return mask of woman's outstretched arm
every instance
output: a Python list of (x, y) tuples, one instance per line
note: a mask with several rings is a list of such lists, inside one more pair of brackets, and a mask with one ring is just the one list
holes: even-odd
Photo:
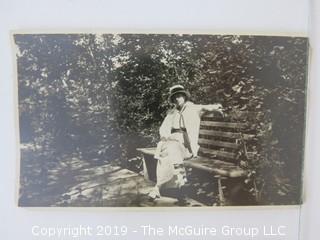
[(202, 113), (209, 112), (217, 112), (221, 114), (222, 116), (224, 115), (223, 110), (223, 108), (221, 104), (219, 103), (215, 104), (203, 105), (199, 105), (200, 109), (200, 110)]

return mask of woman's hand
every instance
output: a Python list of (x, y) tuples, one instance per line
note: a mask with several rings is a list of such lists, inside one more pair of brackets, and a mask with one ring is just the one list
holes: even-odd
[(217, 110), (222, 109), (222, 104), (218, 103), (216, 104), (212, 104), (213, 107)]
[(224, 116), (224, 111), (223, 113), (224, 110), (221, 104), (216, 104), (217, 109), (215, 110), (222, 115), (223, 118)]
[(163, 136), (160, 138), (161, 139), (159, 140), (164, 142), (168, 140), (168, 138)]

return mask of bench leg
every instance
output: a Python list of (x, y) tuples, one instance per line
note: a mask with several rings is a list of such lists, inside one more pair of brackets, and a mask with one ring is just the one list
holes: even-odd
[(222, 182), (221, 178), (218, 178), (218, 185), (219, 197), (220, 205), (223, 206), (225, 205), (225, 199), (223, 191), (222, 183), (221, 180)]
[(220, 176), (215, 176), (216, 179), (217, 177), (218, 190), (219, 200), (219, 204), (220, 206), (224, 206), (226, 202), (223, 191), (224, 187), (222, 185), (222, 180), (225, 179)]
[(145, 180), (146, 180), (150, 181), (149, 174), (148, 175), (148, 170), (145, 159), (144, 155), (142, 155), (141, 158), (142, 158), (143, 166), (143, 173)]

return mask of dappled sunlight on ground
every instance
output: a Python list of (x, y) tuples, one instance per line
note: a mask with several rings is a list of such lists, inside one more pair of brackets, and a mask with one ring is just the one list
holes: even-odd
[[(99, 207), (148, 206), (176, 206), (177, 199), (169, 197), (162, 197), (153, 202), (149, 202), (148, 195), (154, 184), (145, 180), (143, 176), (130, 170), (109, 164), (96, 165), (75, 155), (67, 156), (55, 161), (49, 161), (43, 156), (41, 158), (35, 158), (36, 153), (34, 149), (25, 146), (21, 149), (23, 158), (21, 172), (21, 184), (19, 206), (60, 206)], [(191, 200), (191, 206), (201, 206), (198, 202)]]

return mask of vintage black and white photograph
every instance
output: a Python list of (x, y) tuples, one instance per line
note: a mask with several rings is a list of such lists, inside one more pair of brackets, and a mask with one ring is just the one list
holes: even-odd
[(306, 117), (308, 54), (308, 39), (304, 37), (282, 36), (229, 35), (197, 34), (111, 34), (93, 33), (53, 34), (17, 33), (13, 35), (16, 60), (19, 134), (20, 168), (18, 206), (25, 207), (185, 207), (281, 205), (297, 205), (302, 203), (304, 146)]

